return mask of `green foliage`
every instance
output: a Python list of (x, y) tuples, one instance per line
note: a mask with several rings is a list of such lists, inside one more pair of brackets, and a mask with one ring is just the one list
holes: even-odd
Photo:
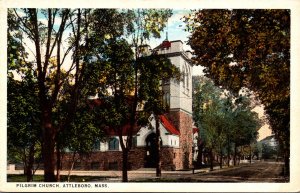
[(132, 42), (133, 46), (137, 48), (138, 46), (143, 45), (152, 37), (156, 38), (160, 38), (160, 34), (162, 30), (166, 27), (166, 24), (168, 19), (172, 14), (172, 10), (168, 9), (136, 9), (128, 11), (131, 13), (131, 14), (133, 22), (133, 27), (134, 25), (132, 36)]
[[(237, 146), (248, 145), (256, 140), (258, 134), (257, 130), (261, 127), (261, 122), (256, 112), (251, 111), (250, 105), (250, 101), (246, 96), (241, 96), (238, 98), (233, 97), (227, 90), (227, 92), (214, 85), (213, 81), (205, 77), (194, 77), (193, 83), (194, 81), (193, 89), (194, 87), (193, 100), (193, 118), (197, 127), (200, 129), (200, 138), (207, 148), (216, 150), (221, 153), (225, 145), (231, 147), (232, 142)], [(227, 152), (228, 155), (230, 152)]]
[(256, 141), (258, 134), (258, 129), (262, 126), (262, 122), (259, 118), (257, 113), (253, 111), (251, 111), (250, 104), (251, 104), (249, 99), (244, 96), (238, 96), (240, 97), (235, 100), (235, 105), (236, 107), (233, 112), (234, 115), (233, 119), (234, 119), (233, 129), (235, 133), (233, 136), (234, 140), (237, 145), (237, 146), (248, 145)]
[(194, 77), (193, 84), (194, 82), (193, 103), (193, 118), (197, 127), (200, 129), (200, 137), (202, 141), (210, 147), (212, 147), (215, 143), (217, 133), (217, 129), (219, 126), (219, 121), (221, 114), (220, 108), (221, 106), (220, 95), (221, 97), (221, 90), (215, 86), (212, 81), (204, 77)]
[(92, 108), (87, 104), (83, 104), (77, 108), (75, 117), (70, 126), (70, 128), (67, 128), (60, 133), (61, 147), (66, 148), (73, 152), (77, 152), (80, 154), (84, 154), (92, 151), (94, 146), (95, 141), (104, 139), (105, 135), (101, 129), (101, 124), (103, 123), (99, 119), (98, 115), (94, 108)]
[(264, 143), (262, 143), (261, 146), (262, 146), (261, 149), (261, 158), (264, 159), (276, 159), (278, 156), (278, 151), (279, 151), (277, 146), (274, 147), (269, 145), (270, 144)]
[(192, 33), (189, 43), (194, 51), (196, 63), (205, 67), (205, 74), (214, 80), (217, 85), (221, 85), (225, 88), (230, 90), (237, 95), (241, 88), (245, 87), (253, 91), (264, 106), (270, 125), (277, 138), (289, 153), (289, 139), (290, 97), (290, 10), (248, 10), (203, 10), (195, 11), (193, 16), (186, 17), (186, 21), (189, 29)]
[(39, 116), (40, 118), (40, 112), (38, 106), (38, 102), (37, 93), (35, 89), (35, 85), (28, 82), (14, 80), (12, 79), (8, 79), (8, 117), (8, 144), (12, 144), (19, 147), (28, 147), (33, 142), (38, 140), (40, 136), (40, 121)]

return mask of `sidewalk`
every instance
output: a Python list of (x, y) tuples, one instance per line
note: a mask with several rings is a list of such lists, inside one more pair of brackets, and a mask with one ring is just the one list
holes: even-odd
[[(91, 176), (110, 177), (121, 177), (122, 175), (122, 171), (100, 171), (76, 170), (72, 170), (70, 175), (83, 176)], [(175, 171), (162, 171), (162, 174), (171, 175), (180, 175), (203, 173), (209, 172), (211, 170), (208, 168), (200, 168), (202, 169), (188, 170), (181, 171), (183, 170)], [(142, 168), (138, 170), (127, 171), (129, 176), (140, 175), (151, 175), (151, 174), (155, 175), (157, 173), (156, 172), (155, 168)], [(25, 172), (22, 170), (7, 170), (7, 174), (22, 174)], [(41, 170), (37, 170), (34, 175), (43, 175), (45, 171)], [(69, 171), (63, 170), (59, 172), (62, 175), (68, 175)], [(219, 166), (215, 166), (213, 170), (219, 170), (220, 168)], [(223, 169), (227, 168), (225, 165)]]

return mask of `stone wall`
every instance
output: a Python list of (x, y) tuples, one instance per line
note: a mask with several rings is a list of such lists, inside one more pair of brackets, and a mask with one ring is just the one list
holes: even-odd
[(180, 111), (171, 111), (168, 115), (168, 117), (172, 122), (176, 128), (180, 130), (180, 138), (179, 136), (180, 143), (179, 152), (178, 165), (177, 169), (187, 169), (192, 167), (192, 149), (193, 143), (192, 116), (184, 112)]
[[(111, 151), (103, 152), (97, 151), (99, 152), (93, 152), (84, 156), (79, 157), (77, 154), (75, 158), (77, 160), (74, 165), (74, 170), (122, 170), (122, 151)], [(162, 167), (163, 170), (174, 170), (181, 169), (180, 152), (180, 148), (166, 147), (162, 147), (160, 152)], [(128, 170), (136, 170), (144, 167), (145, 161), (146, 151), (144, 147), (138, 147), (132, 149), (129, 154), (129, 162), (128, 160), (129, 165)], [(65, 153), (63, 157), (62, 165), (62, 169), (67, 170), (71, 167), (72, 159), (72, 153)]]

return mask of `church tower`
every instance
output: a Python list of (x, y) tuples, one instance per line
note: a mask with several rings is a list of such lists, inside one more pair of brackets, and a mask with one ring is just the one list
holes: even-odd
[(192, 166), (192, 138), (193, 134), (192, 129), (193, 125), (192, 116), (192, 72), (193, 66), (191, 60), (192, 55), (190, 51), (183, 51), (183, 42), (179, 40), (171, 41), (166, 40), (154, 50), (159, 54), (165, 54), (176, 67), (178, 67), (183, 75), (182, 79), (180, 81), (171, 79), (170, 81), (163, 81), (164, 101), (170, 106), (170, 110), (167, 116), (178, 130), (179, 130), (180, 134), (179, 139), (179, 149), (175, 159), (177, 166), (181, 169), (186, 169)]

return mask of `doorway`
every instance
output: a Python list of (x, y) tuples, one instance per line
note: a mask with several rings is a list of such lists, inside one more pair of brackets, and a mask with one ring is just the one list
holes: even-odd
[(155, 168), (156, 166), (158, 153), (157, 155), (156, 135), (155, 133), (152, 133), (148, 135), (145, 141), (146, 141), (146, 151), (145, 162), (144, 167), (147, 168)]

